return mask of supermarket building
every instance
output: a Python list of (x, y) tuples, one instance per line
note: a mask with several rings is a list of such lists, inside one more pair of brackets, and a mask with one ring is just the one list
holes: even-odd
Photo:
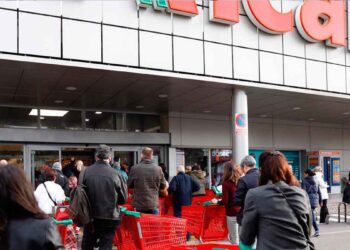
[[(220, 182), (223, 163), (233, 157), (237, 162), (242, 155), (249, 152), (257, 157), (265, 150), (280, 150), (284, 152), (299, 179), (304, 168), (320, 165), (324, 168), (325, 178), (331, 185), (331, 193), (340, 192), (341, 177), (346, 176), (350, 168), (350, 55), (347, 44), (347, 1), (312, 1), (315, 6), (293, 0), (244, 0), (236, 5), (234, 1), (178, 0), (138, 0), (98, 1), (92, 0), (58, 1), (0, 1), (0, 157), (21, 164), (33, 182), (40, 167), (60, 159), (65, 165), (71, 158), (82, 159), (87, 165), (93, 161), (93, 149), (100, 143), (111, 145), (115, 157), (132, 166), (139, 161), (141, 148), (146, 145), (154, 147), (157, 161), (168, 164), (170, 174), (174, 175), (177, 164), (191, 165), (197, 163), (206, 170), (213, 183)], [(324, 36), (316, 37), (320, 32)]]

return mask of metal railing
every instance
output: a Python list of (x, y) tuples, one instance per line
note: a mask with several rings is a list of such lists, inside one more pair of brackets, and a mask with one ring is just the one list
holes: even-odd
[(346, 224), (347, 220), (347, 204), (343, 202), (340, 202), (338, 205), (338, 223), (342, 222), (339, 220), (341, 220), (340, 216), (341, 218), (341, 207), (343, 204), (344, 210), (344, 221)]

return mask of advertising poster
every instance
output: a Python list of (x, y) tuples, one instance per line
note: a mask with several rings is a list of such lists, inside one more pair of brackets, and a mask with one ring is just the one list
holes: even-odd
[(331, 159), (332, 173), (332, 186), (339, 186), (341, 182), (340, 164), (340, 158), (333, 158)]

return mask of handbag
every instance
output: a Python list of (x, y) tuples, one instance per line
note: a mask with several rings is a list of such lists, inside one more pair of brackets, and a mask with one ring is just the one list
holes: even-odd
[(275, 185), (276, 188), (278, 192), (282, 194), (286, 201), (288, 205), (292, 210), (297, 219), (299, 224), (302, 228), (306, 241), (307, 245), (309, 246), (310, 250), (316, 250), (316, 249), (313, 243), (310, 239), (308, 231), (308, 226), (305, 222), (300, 216), (300, 214), (296, 211), (295, 210), (284, 193), (279, 187)]

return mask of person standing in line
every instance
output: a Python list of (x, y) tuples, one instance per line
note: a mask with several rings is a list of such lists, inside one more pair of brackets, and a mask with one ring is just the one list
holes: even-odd
[(33, 193), (31, 185), (27, 179), (23, 170), (15, 166), (8, 165), (0, 167), (0, 249), (15, 250), (19, 249), (24, 250), (33, 250), (37, 249), (50, 250), (64, 250), (60, 235), (55, 224), (39, 207)]
[(239, 245), (239, 230), (237, 220), (237, 216), (241, 208), (234, 203), (235, 198), (236, 194), (238, 181), (241, 175), (241, 171), (240, 166), (234, 166), (231, 161), (224, 164), (224, 171), (222, 189), (222, 199), (220, 202), (213, 198), (213, 204), (218, 203), (225, 206), (226, 213), (227, 225), (229, 233), (229, 239), (232, 244)]
[(165, 163), (160, 163), (159, 165), (162, 169), (164, 176), (167, 182), (169, 181), (169, 175), (167, 171), (167, 167), (166, 167)]
[(310, 223), (312, 215), (309, 202), (306, 194), (299, 186), (300, 184), (293, 174), (284, 155), (276, 150), (272, 152), (266, 152), (261, 155), (259, 161), (261, 169), (260, 186), (254, 189), (250, 189), (246, 197), (243, 220), (240, 235), (240, 249), (251, 249), (257, 238), (257, 246), (256, 250), (280, 250), (284, 249), (303, 250), (316, 250), (310, 239)]
[(49, 168), (47, 168), (44, 173), (45, 178), (45, 182), (41, 183), (36, 189), (34, 193), (36, 199), (38, 203), (40, 209), (49, 215), (53, 214), (53, 207), (63, 203), (64, 202), (66, 197), (64, 191), (60, 185), (56, 183), (56, 173), (53, 169)]
[(56, 183), (61, 186), (64, 191), (65, 195), (68, 197), (70, 194), (69, 181), (67, 177), (63, 174), (62, 170), (62, 166), (60, 162), (56, 162), (52, 165), (52, 169), (56, 172), (56, 179), (55, 183)]
[(141, 161), (139, 164), (132, 167), (129, 176), (128, 182), (128, 186), (130, 189), (134, 189), (133, 196), (132, 206), (139, 212), (147, 214), (159, 214), (159, 191), (164, 189), (167, 187), (167, 183), (165, 179), (161, 168), (154, 163), (153, 158), (153, 150), (147, 147), (142, 149)]
[(76, 161), (74, 157), (71, 157), (70, 162), (64, 166), (63, 170), (62, 171), (64, 175), (68, 178), (73, 174), (74, 174), (75, 166), (76, 168), (76, 164), (75, 160)]
[[(173, 177), (170, 183), (168, 191), (172, 196), (173, 207), (174, 217), (181, 218), (182, 216), (182, 206), (190, 206), (192, 203), (192, 194), (200, 190), (200, 185), (194, 178), (189, 175), (185, 173), (185, 167), (181, 165), (177, 167), (178, 174), (174, 177)], [(187, 240), (189, 241), (191, 237), (190, 233), (187, 233)]]
[(206, 174), (205, 172), (201, 170), (200, 166), (197, 164), (196, 164), (192, 166), (192, 171), (190, 175), (190, 176), (197, 181), (200, 185), (200, 189), (196, 192), (193, 193), (193, 197), (194, 196), (206, 195), (206, 188), (210, 185), (207, 185)]
[(80, 179), (85, 188), (92, 210), (92, 223), (84, 226), (84, 233), (82, 243), (82, 250), (93, 250), (96, 243), (99, 239), (99, 249), (110, 250), (112, 248), (115, 231), (121, 220), (119, 205), (125, 204), (128, 196), (126, 182), (110, 165), (112, 159), (111, 154), (111, 149), (106, 145), (100, 145), (96, 151), (96, 162), (81, 172)]
[(302, 189), (304, 189), (308, 195), (312, 211), (312, 222), (315, 232), (313, 236), (317, 238), (320, 234), (319, 227), (317, 223), (316, 213), (316, 209), (319, 203), (322, 207), (321, 200), (320, 189), (314, 178), (315, 174), (312, 170), (308, 169), (304, 171), (304, 178), (302, 182)]
[(237, 221), (239, 225), (242, 225), (244, 207), (245, 205), (245, 199), (248, 192), (251, 189), (258, 187), (259, 183), (259, 171), (256, 167), (255, 169), (256, 164), (256, 160), (252, 156), (248, 155), (243, 158), (240, 165), (242, 170), (242, 171), (245, 175), (239, 179), (237, 186), (237, 189), (236, 194), (234, 200), (234, 204), (241, 207), (241, 208), (237, 216)]
[(126, 172), (121, 168), (120, 162), (120, 158), (118, 157), (114, 157), (113, 167), (125, 180), (126, 181), (128, 180), (128, 176)]
[(200, 185), (198, 181), (197, 181), (192, 177), (186, 174), (185, 173), (185, 167), (181, 165), (177, 167), (177, 169), (178, 174), (174, 177), (173, 177), (169, 185), (169, 189), (168, 190), (170, 194), (172, 194), (174, 214), (174, 217), (182, 218), (182, 206), (188, 206), (192, 204), (192, 194), (200, 190)]
[(328, 185), (326, 181), (325, 183), (323, 176), (322, 167), (319, 166), (314, 169), (315, 175), (315, 180), (319, 187), (320, 191), (321, 199), (322, 203), (321, 204), (320, 219), (320, 223), (327, 223), (328, 225), (329, 219), (329, 213), (327, 205), (327, 202), (329, 198), (328, 191)]

